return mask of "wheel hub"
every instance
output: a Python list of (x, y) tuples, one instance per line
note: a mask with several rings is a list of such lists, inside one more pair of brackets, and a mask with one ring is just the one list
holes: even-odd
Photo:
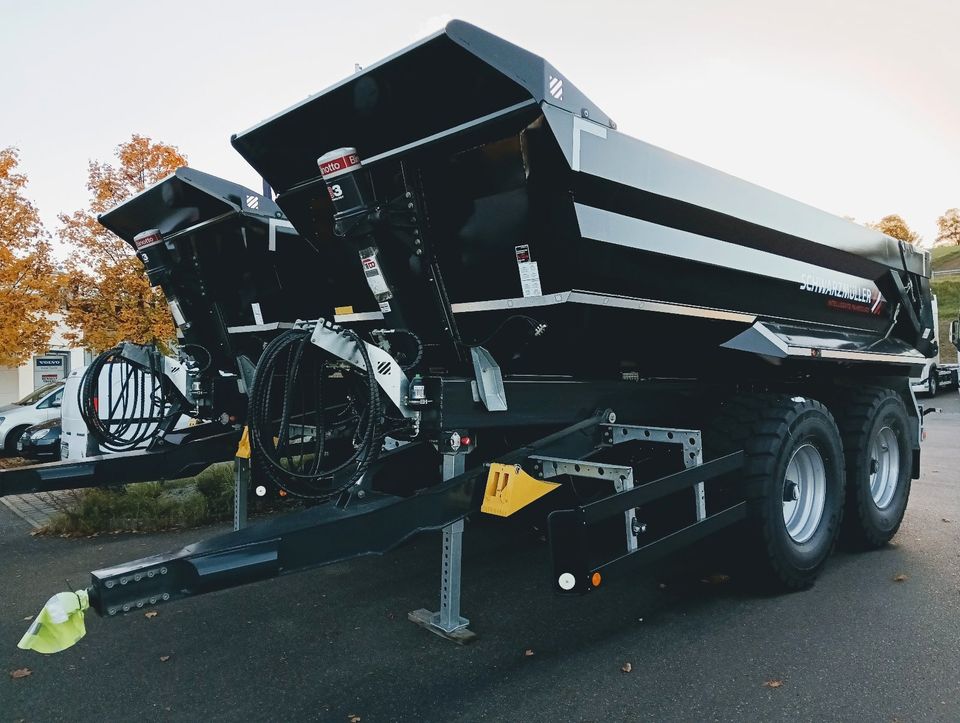
[(896, 434), (891, 427), (885, 426), (879, 430), (871, 445), (870, 452), (871, 461), (870, 466), (870, 489), (873, 500), (879, 509), (885, 509), (891, 504), (899, 483), (901, 459), (899, 442)]
[(796, 449), (790, 459), (784, 475), (782, 500), (784, 525), (788, 534), (795, 543), (804, 543), (812, 537), (818, 528), (822, 518), (826, 503), (826, 468), (820, 451), (812, 443), (806, 443)]

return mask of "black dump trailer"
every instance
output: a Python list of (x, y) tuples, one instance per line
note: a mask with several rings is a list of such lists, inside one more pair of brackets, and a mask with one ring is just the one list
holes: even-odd
[[(247, 391), (260, 350), (284, 325), (264, 322), (262, 317), (295, 319), (312, 317), (317, 293), (317, 251), (303, 242), (273, 200), (240, 185), (185, 167), (105, 214), (97, 220), (128, 243), (144, 264), (149, 282), (163, 291), (177, 330), (177, 359), (161, 354), (157, 348), (125, 343), (98, 356), (88, 367), (79, 388), (79, 408), (88, 429), (88, 442), (98, 448), (83, 459), (0, 470), (0, 495), (176, 478), (194, 474), (215, 462), (233, 459), (246, 417)], [(182, 416), (193, 417), (197, 423), (187, 428), (176, 428)], [(99, 400), (104, 387), (117, 395)], [(123, 381), (98, 384), (100, 376)]]
[[(893, 239), (627, 136), (571, 80), (541, 58), (464, 22), (453, 21), (443, 30), (232, 138), (233, 145), (278, 193), (276, 203), (300, 235), (290, 240), (306, 254), (299, 278), (285, 288), (299, 303), (263, 307), (263, 322), (280, 326), (257, 356), (246, 416), (259, 480), (311, 501), (309, 508), (178, 550), (93, 572), (90, 605), (104, 616), (391, 549), (422, 530), (444, 530), (440, 610), (410, 616), (435, 632), (461, 639), (470, 637), (459, 607), (460, 549), (464, 518), (479, 514), (547, 521), (553, 566), (544, 576), (559, 594), (594, 591), (634, 567), (727, 528), (754, 574), (784, 589), (811, 585), (841, 532), (862, 548), (881, 546), (897, 532), (918, 467), (922, 421), (909, 386), (909, 373), (935, 352), (927, 255)], [(196, 270), (175, 265), (163, 283), (169, 298), (226, 282), (220, 271), (235, 260), (219, 249)], [(137, 218), (127, 235), (154, 224)], [(215, 357), (221, 347), (197, 340)]]

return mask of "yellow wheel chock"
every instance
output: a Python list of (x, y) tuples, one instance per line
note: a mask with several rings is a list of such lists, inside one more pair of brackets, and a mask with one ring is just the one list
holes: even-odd
[(518, 465), (491, 463), (489, 469), (481, 511), (490, 514), (505, 517), (509, 516), (560, 486), (559, 483), (553, 483), (540, 480), (529, 475)]

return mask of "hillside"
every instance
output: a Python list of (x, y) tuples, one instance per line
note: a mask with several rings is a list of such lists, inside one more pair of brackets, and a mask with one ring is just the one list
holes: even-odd
[(956, 270), (960, 270), (960, 246), (942, 246), (932, 249), (932, 269), (935, 271)]

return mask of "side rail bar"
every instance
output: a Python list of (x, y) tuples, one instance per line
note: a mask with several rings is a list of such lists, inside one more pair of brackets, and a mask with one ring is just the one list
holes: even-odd
[(597, 561), (590, 532), (593, 525), (702, 482), (742, 469), (744, 462), (743, 452), (739, 451), (617, 493), (573, 509), (553, 511), (549, 516), (548, 525), (553, 565), (553, 578), (556, 591), (565, 594), (586, 593), (598, 587), (607, 576), (629, 567), (649, 562), (682, 548), (746, 517), (746, 502), (741, 502), (646, 544), (606, 561)]

